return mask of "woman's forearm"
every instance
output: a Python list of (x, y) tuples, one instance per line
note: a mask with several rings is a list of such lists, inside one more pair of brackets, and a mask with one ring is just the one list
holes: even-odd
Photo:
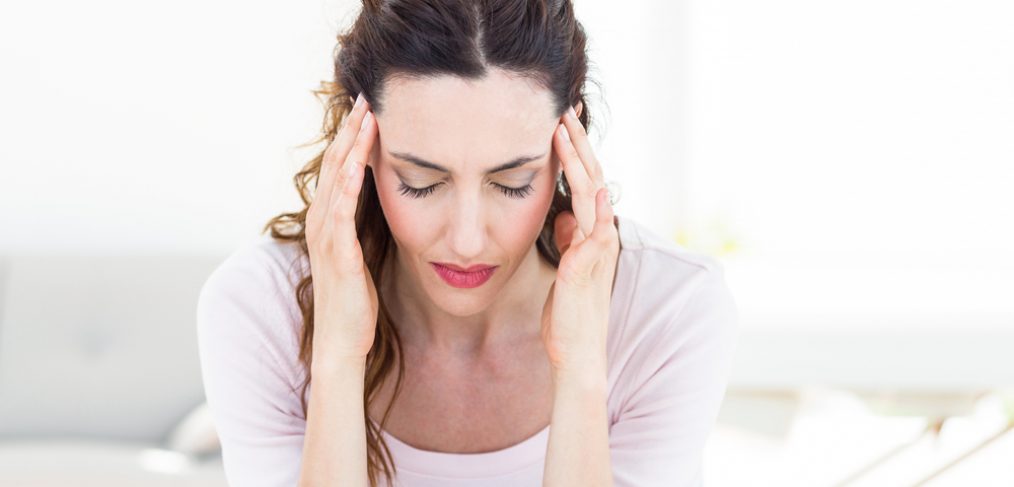
[(311, 388), (299, 481), (299, 487), (336, 486), (334, 485), (364, 487), (369, 486), (367, 471), (367, 450), (364, 409), (364, 388), (365, 358), (331, 359), (314, 353), (311, 377)]
[(592, 368), (595, 372), (586, 369), (580, 373), (558, 373), (554, 375), (554, 401), (543, 481), (543, 487), (607, 487), (613, 485), (609, 453), (608, 420), (606, 402), (607, 389), (605, 372), (597, 373), (598, 368)]

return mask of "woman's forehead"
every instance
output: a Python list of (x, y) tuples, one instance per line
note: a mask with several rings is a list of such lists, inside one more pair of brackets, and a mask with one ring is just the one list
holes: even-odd
[(553, 111), (551, 94), (526, 79), (505, 76), (492, 71), (489, 76), (476, 80), (465, 80), (459, 77), (447, 76), (417, 79), (394, 79), (384, 88), (383, 111), (377, 115), (381, 146), (387, 157), (391, 153), (410, 154), (441, 165), (461, 167), (460, 162), (469, 160), (469, 170), (485, 169), (520, 157), (546, 154), (551, 147), (553, 133), (558, 123)]
[(377, 121), (383, 120), (393, 130), (421, 125), (439, 127), (477, 128), (500, 127), (504, 130), (529, 130), (536, 131), (555, 126), (554, 103), (550, 92), (529, 79), (511, 75), (501, 70), (491, 70), (484, 78), (468, 79), (450, 75), (420, 78), (395, 77), (386, 82), (383, 91), (383, 111), (377, 114)]

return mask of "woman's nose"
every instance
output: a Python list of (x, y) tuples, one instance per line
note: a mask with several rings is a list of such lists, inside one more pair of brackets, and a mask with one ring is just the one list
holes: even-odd
[(487, 221), (483, 214), (483, 207), (478, 198), (466, 198), (458, 202), (455, 209), (452, 213), (448, 231), (448, 235), (452, 249), (463, 263), (470, 263), (482, 259), (483, 252), (486, 247)]

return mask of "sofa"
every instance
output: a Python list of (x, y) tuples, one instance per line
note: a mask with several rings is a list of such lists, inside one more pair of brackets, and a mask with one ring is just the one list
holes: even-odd
[(196, 337), (195, 306), (202, 283), (226, 255), (129, 255), (112, 253), (70, 255), (34, 254), (0, 255), (0, 486), (38, 487), (75, 486), (226, 486), (219, 445), (204, 399)]

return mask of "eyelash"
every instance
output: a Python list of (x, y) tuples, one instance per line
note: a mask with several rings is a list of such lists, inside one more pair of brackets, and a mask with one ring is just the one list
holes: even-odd
[[(399, 190), (402, 195), (414, 198), (421, 198), (429, 195), (442, 183), (438, 183), (425, 188), (415, 188), (408, 186), (403, 183), (399, 183)], [(494, 183), (491, 183), (495, 186), (508, 197), (518, 199), (527, 197), (534, 189), (531, 184), (525, 186), (520, 188), (514, 188)]]

